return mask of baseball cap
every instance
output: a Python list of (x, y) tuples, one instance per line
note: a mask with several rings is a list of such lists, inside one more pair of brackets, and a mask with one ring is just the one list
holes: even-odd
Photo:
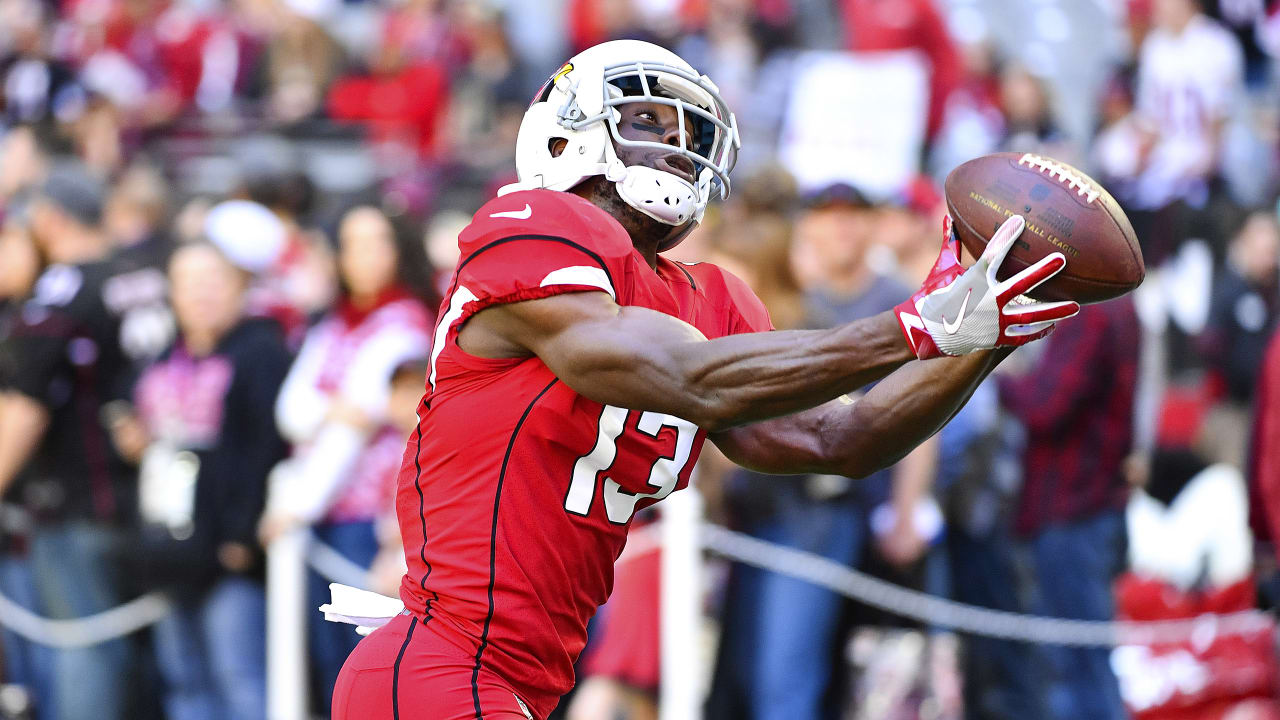
[(927, 175), (918, 175), (889, 197), (887, 205), (906, 210), (922, 215), (926, 215), (933, 212), (941, 200), (941, 195), (937, 187)]
[(874, 205), (862, 192), (848, 183), (838, 182), (824, 186), (817, 190), (805, 194), (803, 198), (804, 207), (810, 209), (817, 209), (841, 206), (856, 208), (870, 208)]
[(61, 164), (53, 167), (38, 194), (41, 198), (56, 206), (82, 224), (91, 227), (99, 225), (102, 219), (105, 192), (104, 185), (79, 164)]
[(260, 204), (244, 200), (230, 200), (218, 204), (209, 210), (204, 222), (204, 233), (208, 240), (224, 254), (234, 265), (253, 274), (260, 274), (271, 268), (278, 259), (284, 247), (287, 232), (284, 224), (268, 209)]

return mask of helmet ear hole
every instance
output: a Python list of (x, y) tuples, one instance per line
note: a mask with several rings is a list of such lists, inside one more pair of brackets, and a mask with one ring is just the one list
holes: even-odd
[(568, 143), (568, 139), (563, 137), (552, 137), (549, 138), (547, 147), (550, 154), (553, 158), (559, 157), (563, 152)]

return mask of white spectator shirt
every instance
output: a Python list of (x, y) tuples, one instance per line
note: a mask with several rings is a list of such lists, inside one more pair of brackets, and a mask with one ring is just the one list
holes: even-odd
[(425, 357), (430, 349), (430, 322), (425, 310), (411, 300), (398, 300), (377, 309), (355, 328), (347, 328), (334, 314), (310, 330), (276, 400), (276, 420), (282, 436), (296, 446), (293, 458), (285, 463), (272, 482), (268, 500), (269, 511), (283, 511), (312, 523), (323, 518), (358, 473), (353, 471), (371, 440), (369, 431), (327, 418), (333, 402), (338, 398), (360, 409), (376, 426), (385, 423), (389, 401), (391, 378), (396, 367), (404, 361)]
[(1214, 127), (1230, 115), (1243, 90), (1243, 54), (1236, 38), (1217, 22), (1198, 14), (1178, 35), (1162, 30), (1153, 30), (1143, 44), (1139, 60), (1137, 99), (1137, 111), (1144, 125), (1156, 134), (1157, 140), (1137, 189), (1139, 206), (1157, 208), (1178, 199), (1202, 201), (1206, 180), (1217, 170), (1213, 165), (1217, 149)]

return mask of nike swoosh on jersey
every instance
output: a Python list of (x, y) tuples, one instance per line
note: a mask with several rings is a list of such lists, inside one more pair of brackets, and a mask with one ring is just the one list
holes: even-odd
[(969, 300), (973, 289), (969, 289), (966, 294), (956, 318), (954, 324), (949, 322), (943, 317), (943, 328), (947, 335), (953, 335), (957, 333), (963, 321)]
[(530, 205), (526, 203), (523, 210), (515, 211), (506, 211), (489, 214), (491, 218), (500, 218), (527, 219), (531, 217), (532, 209)]

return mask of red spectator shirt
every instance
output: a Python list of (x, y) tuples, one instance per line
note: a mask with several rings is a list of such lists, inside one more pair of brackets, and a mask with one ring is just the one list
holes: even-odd
[(1124, 460), (1132, 450), (1140, 329), (1132, 300), (1126, 297), (1083, 307), (1078, 317), (1060, 323), (1048, 338), (1033, 369), (1017, 380), (1001, 377), (1000, 395), (1003, 405), (1023, 423), (1028, 437), (1023, 462), (1024, 480), (1014, 528), (1022, 535), (1031, 535), (1051, 525), (1077, 521), (1111, 509), (1122, 508), (1127, 498), (1127, 486), (1122, 475)]
[(1280, 331), (1276, 331), (1270, 342), (1263, 363), (1256, 401), (1256, 418), (1251, 445), (1252, 449), (1250, 494), (1251, 522), (1256, 537), (1262, 540), (1270, 539), (1280, 558)]
[(924, 54), (930, 64), (930, 102), (926, 129), (931, 138), (941, 126), (947, 98), (963, 81), (963, 62), (944, 20), (932, 0), (841, 0), (847, 47), (856, 52), (914, 49)]
[(646, 307), (687, 321), (709, 337), (771, 329), (765, 308), (741, 280), (711, 264), (682, 265), (659, 257), (656, 272), (648, 266), (620, 225), (602, 209), (570, 193), (536, 190), (509, 194), (485, 204), (459, 238), (461, 256), (439, 315), (419, 424), (410, 437), (399, 477), (396, 502), (408, 567), (400, 592), (405, 605), (423, 624), (421, 632), (431, 632), (474, 656), (476, 667), (498, 674), (544, 718), (574, 682), (573, 664), (585, 645), (587, 622), (612, 591), (614, 561), (622, 551), (633, 514), (686, 485), (706, 435), (702, 430), (675, 416), (603, 405), (579, 394), (562, 382), (537, 358), (483, 359), (464, 352), (456, 343), (459, 328), (471, 315), (487, 307), (572, 292), (609, 292), (620, 305)]

